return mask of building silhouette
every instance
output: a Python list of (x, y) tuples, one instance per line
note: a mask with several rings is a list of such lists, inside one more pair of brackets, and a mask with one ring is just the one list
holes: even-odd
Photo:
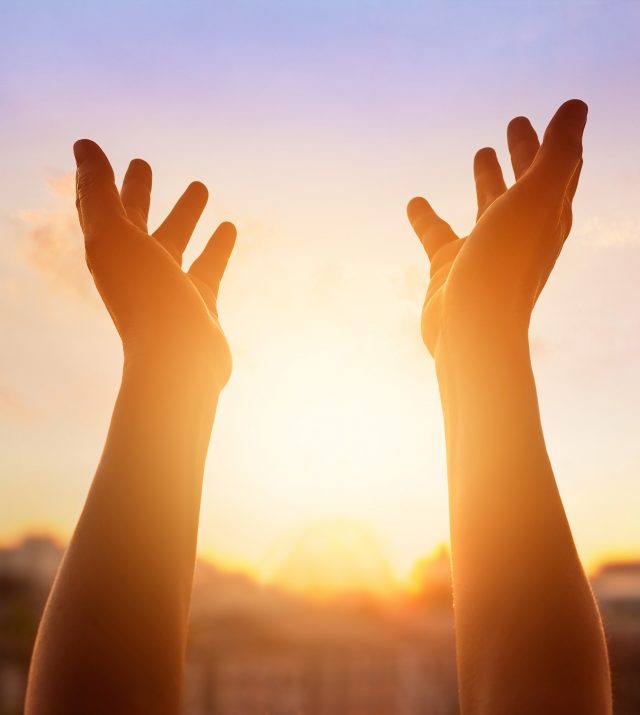
[[(448, 554), (443, 552), (416, 565), (413, 592), (384, 598), (365, 592), (346, 592), (330, 600), (317, 601), (270, 587), (262, 586), (243, 575), (229, 573), (204, 562), (198, 562), (194, 582), (194, 593), (185, 679), (183, 715), (454, 715), (457, 711), (454, 634)], [(0, 550), (0, 715), (18, 715), (22, 710), (30, 654), (41, 611), (64, 549), (47, 536), (36, 536)], [(640, 562), (606, 563), (591, 581), (604, 618), (611, 657), (616, 715), (640, 714)]]

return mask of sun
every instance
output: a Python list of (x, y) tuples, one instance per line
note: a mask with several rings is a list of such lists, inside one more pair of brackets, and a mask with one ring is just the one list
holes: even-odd
[(345, 518), (333, 518), (314, 523), (303, 532), (283, 558), (277, 560), (270, 580), (276, 584), (304, 596), (320, 600), (347, 594), (364, 593), (381, 596), (390, 593), (396, 586), (391, 569), (378, 544), (375, 535), (366, 526)]

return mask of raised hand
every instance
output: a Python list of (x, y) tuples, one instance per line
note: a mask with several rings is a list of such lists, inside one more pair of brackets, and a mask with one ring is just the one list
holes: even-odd
[(107, 158), (96, 144), (84, 139), (74, 146), (77, 163), (77, 206), (85, 240), (87, 262), (101, 296), (121, 336), (125, 355), (120, 388), (105, 445), (85, 504), (41, 621), (31, 666), (25, 709), (26, 715), (148, 713), (172, 715), (179, 712), (203, 473), (219, 393), (231, 373), (231, 355), (217, 319), (216, 302), (218, 287), (235, 240), (235, 227), (222, 223), (187, 273), (181, 270), (182, 254), (207, 201), (207, 190), (201, 183), (192, 183), (158, 229), (150, 235), (147, 226), (151, 187), (151, 168), (142, 160), (131, 161), (119, 193)]
[(147, 227), (152, 180), (151, 167), (145, 162), (136, 158), (129, 164), (120, 193), (116, 187), (112, 167), (100, 147), (92, 141), (80, 140), (74, 146), (77, 168), (77, 206), (85, 241), (87, 263), (99, 292), (122, 338), (126, 360), (167, 358), (188, 365), (194, 360), (205, 362), (213, 372), (216, 386), (220, 389), (229, 378), (231, 367), (230, 352), (217, 318), (216, 302), (219, 285), (235, 241), (236, 231), (232, 223), (223, 223), (216, 229), (204, 250), (186, 273), (181, 269), (182, 255), (208, 199), (207, 187), (198, 182), (191, 183), (159, 228), (151, 235)]
[(516, 183), (507, 190), (494, 150), (482, 149), (475, 157), (474, 167), (478, 204), (478, 221), (468, 237), (459, 239), (423, 198), (410, 201), (408, 215), (431, 260), (431, 279), (422, 314), (424, 341), (435, 358), (446, 436), (460, 712), (464, 715), (563, 713), (611, 715), (611, 694), (606, 646), (599, 615), (576, 551), (545, 446), (529, 350), (528, 331), (531, 312), (561, 250), (571, 226), (571, 204), (582, 165), (582, 138), (588, 107), (574, 99), (561, 106), (547, 128), (541, 146), (529, 120), (519, 116), (509, 124), (507, 136)]
[(437, 215), (424, 198), (414, 198), (408, 204), (408, 216), (431, 261), (431, 278), (422, 314), (422, 335), (429, 350), (435, 356), (452, 341), (451, 348), (455, 350), (491, 340), (504, 329), (526, 333), (532, 309), (553, 267), (571, 227), (571, 204), (577, 185), (582, 164), (582, 137), (587, 115), (587, 106), (579, 100), (570, 100), (560, 107), (548, 126), (541, 146), (534, 129), (526, 117), (516, 117), (508, 126), (507, 137), (516, 183), (507, 189), (495, 151), (489, 148), (482, 149), (475, 155), (474, 168), (478, 206), (477, 223), (467, 238), (458, 238), (449, 225)]

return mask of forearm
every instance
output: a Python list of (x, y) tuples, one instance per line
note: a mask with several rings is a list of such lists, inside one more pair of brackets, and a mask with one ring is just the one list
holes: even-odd
[(450, 496), (451, 531), (461, 702), (463, 715), (544, 713), (548, 715), (571, 713), (606, 715), (610, 710), (607, 655), (598, 612), (577, 555), (545, 447), (525, 331), (516, 336), (497, 340), (490, 346), (465, 346), (437, 364), (445, 419)]
[(215, 387), (208, 378), (207, 368), (191, 365), (178, 368), (158, 354), (154, 360), (127, 361), (105, 448), (81, 517), (46, 608), (35, 651), (29, 687), (27, 715), (62, 713), (176, 713), (178, 708), (197, 531), (202, 475), (216, 403)]

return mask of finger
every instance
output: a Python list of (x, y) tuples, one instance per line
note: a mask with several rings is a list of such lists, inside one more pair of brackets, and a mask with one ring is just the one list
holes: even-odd
[(583, 162), (581, 159), (570, 181), (565, 195), (561, 219), (563, 230), (565, 241), (568, 236), (571, 228), (573, 219), (572, 207), (572, 203), (578, 185)]
[(223, 222), (215, 231), (203, 251), (190, 268), (189, 273), (206, 282), (212, 289), (216, 295), (230, 256), (234, 246), (237, 232), (235, 226), (229, 222)]
[(587, 118), (588, 109), (586, 104), (579, 100), (570, 100), (562, 105), (558, 110), (547, 127), (540, 150), (532, 165), (531, 170), (532, 175), (541, 187), (552, 190), (559, 196), (563, 197), (574, 174), (582, 155), (582, 138)]
[(570, 204), (572, 202), (578, 187), (580, 177), (583, 165), (583, 160), (581, 157), (568, 185), (566, 195)]
[(140, 159), (134, 159), (130, 163), (124, 178), (120, 194), (124, 209), (129, 219), (137, 226), (146, 232), (150, 202), (150, 197), (152, 185), (152, 170), (148, 163)]
[(516, 181), (522, 176), (532, 163), (535, 158), (540, 147), (540, 143), (536, 132), (528, 119), (522, 115), (511, 120), (507, 128), (507, 138), (513, 171)]
[(449, 268), (464, 244), (466, 239), (465, 238), (461, 238), (446, 244), (438, 251), (431, 262), (430, 269), (430, 278), (434, 278), (437, 273)]
[(407, 215), (414, 230), (424, 247), (430, 260), (434, 257), (438, 250), (448, 243), (458, 238), (451, 228), (449, 224), (438, 216), (427, 201), (421, 197), (411, 199), (407, 207)]
[(113, 170), (106, 156), (100, 147), (91, 140), (84, 139), (76, 142), (73, 149), (77, 166), (76, 179), (76, 203), (82, 228), (85, 236), (102, 232), (104, 228), (113, 222), (126, 217), (115, 182)]
[(476, 189), (478, 209), (477, 218), (479, 218), (484, 212), (500, 195), (506, 191), (506, 185), (503, 177), (501, 168), (494, 149), (488, 147), (479, 150), (474, 157), (474, 176)]
[(208, 192), (203, 183), (193, 182), (187, 188), (166, 218), (153, 235), (177, 261), (181, 263), (183, 253), (208, 200)]

